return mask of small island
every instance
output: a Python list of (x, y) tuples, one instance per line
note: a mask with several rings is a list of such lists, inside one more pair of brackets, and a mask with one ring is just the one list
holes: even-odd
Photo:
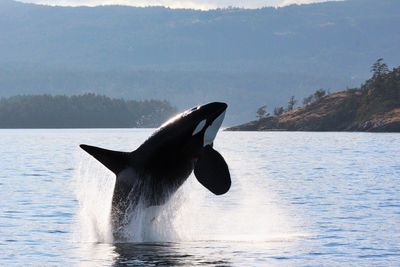
[(309, 97), (304, 98), (303, 106), (299, 108), (294, 108), (296, 101), (293, 96), (289, 101), (287, 109), (280, 107), (275, 109), (272, 117), (266, 110), (266, 106), (260, 107), (257, 111), (258, 120), (225, 129), (229, 131), (275, 131), (279, 130), (286, 131), (355, 131), (378, 132), (400, 132), (400, 66), (390, 71), (388, 67), (383, 61), (383, 59), (379, 59), (371, 66), (372, 77), (358, 88), (354, 88), (330, 94), (322, 89), (318, 90)]
[(177, 112), (176, 108), (170, 105), (167, 101), (151, 100), (142, 101), (118, 99), (91, 93), (70, 96), (60, 95), (26, 95), (9, 97), (0, 99), (0, 128), (145, 128), (157, 127), (168, 118)]

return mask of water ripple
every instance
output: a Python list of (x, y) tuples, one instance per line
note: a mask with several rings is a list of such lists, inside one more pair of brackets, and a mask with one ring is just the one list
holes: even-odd
[[(226, 158), (232, 174), (232, 189), (227, 195), (215, 197), (199, 185), (194, 177), (190, 178), (182, 190), (182, 206), (172, 206), (178, 213), (174, 224), (163, 225), (157, 230), (174, 230), (174, 235), (154, 235), (159, 242), (139, 243), (116, 243), (99, 242), (98, 235), (103, 226), (99, 217), (106, 209), (105, 196), (95, 186), (84, 188), (74, 180), (82, 164), (88, 167), (93, 179), (112, 190), (108, 180), (112, 176), (78, 150), (79, 143), (89, 143), (118, 150), (132, 150), (139, 145), (151, 134), (151, 130), (119, 129), (85, 130), (0, 130), (0, 146), (5, 153), (0, 153), (0, 193), (1, 197), (0, 218), (0, 266), (23, 265), (77, 266), (276, 266), (400, 266), (400, 178), (400, 145), (400, 134), (326, 133), (299, 133), (279, 132), (267, 133), (221, 132), (214, 145)], [(80, 229), (78, 213), (82, 211), (82, 198), (90, 198), (91, 194), (99, 197), (82, 216), (95, 227)], [(84, 230), (91, 239), (82, 239), (79, 230)], [(79, 200), (76, 190), (82, 194)]]

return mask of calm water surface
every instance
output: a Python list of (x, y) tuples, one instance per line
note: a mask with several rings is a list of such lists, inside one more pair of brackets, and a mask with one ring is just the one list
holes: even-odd
[(55, 266), (194, 266), (400, 266), (400, 134), (336, 133), (300, 133), (274, 132), (270, 133), (220, 132), (214, 145), (224, 156), (230, 167), (233, 184), (230, 192), (223, 196), (214, 196), (205, 189), (191, 176), (166, 206), (156, 211), (157, 219), (154, 223), (148, 223), (145, 210), (131, 230), (131, 243), (114, 243), (109, 234), (108, 216), (114, 176), (79, 149), (80, 142), (118, 150), (133, 150), (151, 134), (152, 130), (120, 130), (0, 130), (0, 266), (12, 265)]

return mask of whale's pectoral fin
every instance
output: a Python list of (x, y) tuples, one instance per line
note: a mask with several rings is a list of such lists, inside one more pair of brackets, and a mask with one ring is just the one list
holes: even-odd
[(217, 195), (221, 195), (227, 192), (230, 188), (231, 184), (231, 180), (229, 170), (227, 164), (222, 156), (215, 150), (209, 145), (204, 148), (204, 153), (198, 160), (194, 169), (194, 173), (199, 182), (213, 193)]
[(109, 169), (116, 174), (117, 174), (121, 171), (127, 166), (129, 159), (129, 157), (130, 153), (114, 151), (96, 147), (87, 145), (80, 145), (80, 147), (99, 161), (105, 166)]

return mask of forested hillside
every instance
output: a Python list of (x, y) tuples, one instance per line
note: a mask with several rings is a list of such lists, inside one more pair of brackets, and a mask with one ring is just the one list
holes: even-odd
[(17, 96), (0, 99), (0, 128), (114, 128), (137, 127), (157, 127), (169, 117), (176, 113), (176, 109), (167, 102), (151, 100), (149, 101), (139, 101), (116, 99), (109, 98), (105, 96), (90, 94), (85, 94), (71, 97), (63, 96), (37, 95)]

